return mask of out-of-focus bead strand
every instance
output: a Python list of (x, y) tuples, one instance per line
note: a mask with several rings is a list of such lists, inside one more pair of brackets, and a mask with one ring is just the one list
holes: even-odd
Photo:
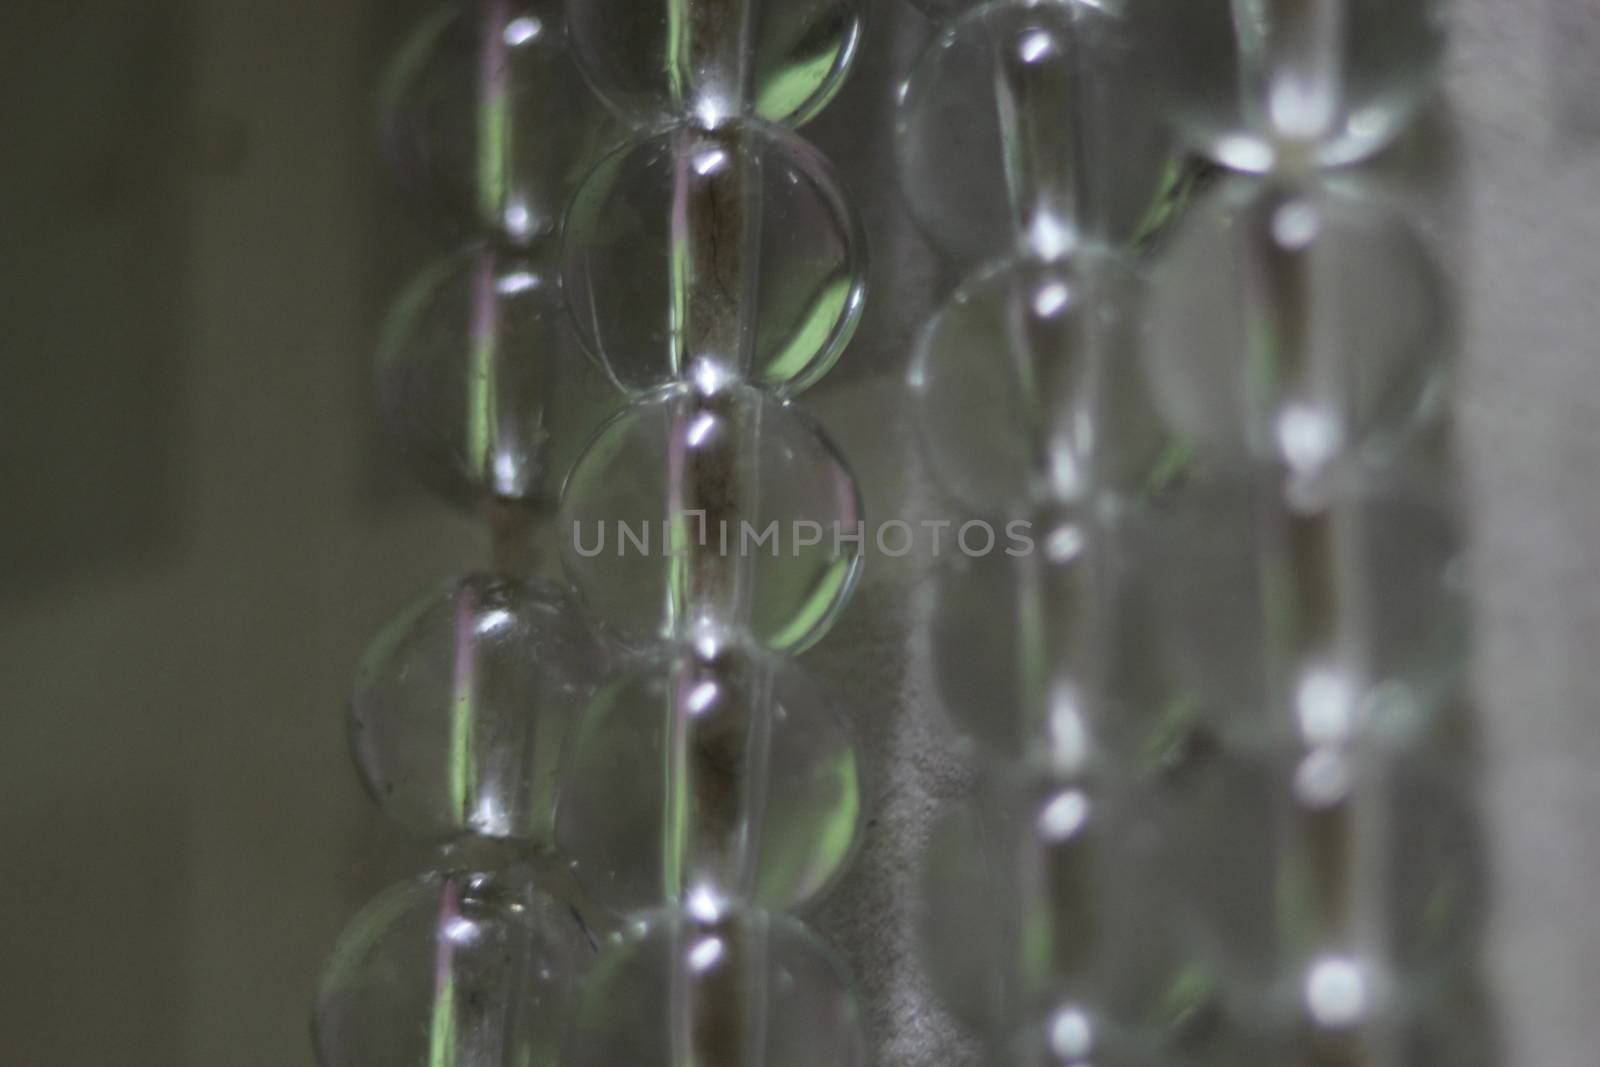
[(422, 23), (397, 55), (383, 93), (383, 143), (396, 177), (423, 210), (470, 242), (423, 272), (393, 306), (380, 342), (377, 382), (383, 421), (428, 483), (449, 499), (482, 510), (492, 545), (490, 567), (443, 583), (417, 599), (377, 636), (361, 663), (349, 709), (350, 740), (357, 767), (376, 804), (409, 834), (442, 847), (435, 870), (401, 882), (368, 905), (340, 935), (313, 1007), (315, 1048), (322, 1067), (441, 1063), (470, 1067), (556, 1062), (581, 978), (594, 954), (591, 930), (571, 903), (576, 887), (552, 852), (556, 794), (569, 736), (611, 657), (564, 586), (534, 577), (533, 529), (549, 500), (550, 412), (563, 362), (582, 358), (559, 291), (553, 236), (567, 197), (609, 136), (603, 110), (569, 60), (560, 5), (549, 0), (473, 0), (442, 9)]
[(914, 68), (901, 95), (898, 139), (901, 179), (912, 212), (947, 259), (975, 270), (925, 326), (909, 377), (930, 470), (961, 506), (1008, 531), (1010, 547), (972, 558), (951, 555), (937, 575), (930, 632), (940, 703), (981, 752), (979, 798), (940, 830), (929, 849), (921, 935), (936, 986), (952, 1010), (980, 1031), (995, 1059), (1017, 1064), (1162, 1063), (1161, 1037), (1190, 1005), (1151, 884), (1155, 822), (1145, 793), (1161, 722), (1122, 676), (1129, 577), (1137, 568), (1125, 526), (1142, 499), (1170, 475), (1169, 439), (1141, 381), (1139, 266), (1133, 253), (1182, 193), (1182, 171), (1143, 99), (1127, 20), (1119, 5), (1020, 1), (986, 4), (947, 22)]
[[(1410, 223), (1374, 190), (1316, 172), (1370, 157), (1402, 131), (1431, 91), (1444, 45), (1440, 2), (1376, 4), (1358, 0), (1265, 0), (1143, 7), (1146, 32), (1163, 56), (1168, 113), (1183, 137), (1227, 167), (1266, 176), (1224, 184), (1183, 223), (1153, 284), (1151, 345), (1158, 399), (1170, 423), (1192, 444), (1204, 473), (1189, 486), (1164, 543), (1180, 549), (1164, 585), (1174, 661), (1225, 747), (1219, 759), (1193, 773), (1176, 806), (1191, 812), (1271, 782), (1227, 817), (1229, 843), (1261, 852), (1254, 860), (1218, 863), (1184, 812), (1176, 815), (1172, 851), (1206, 850), (1205, 874), (1188, 882), (1191, 948), (1215, 977), (1232, 1040), (1265, 1045), (1294, 1060), (1355, 1066), (1427, 1061), (1435, 1054), (1415, 1044), (1437, 989), (1461, 976), (1479, 915), (1472, 820), (1453, 776), (1421, 772), (1442, 712), (1452, 711), (1466, 650), (1460, 546), (1451, 499), (1410, 454), (1443, 407), (1451, 325), (1445, 284)], [(1234, 575), (1213, 584), (1180, 575)], [(1239, 906), (1253, 895), (1271, 907)]]

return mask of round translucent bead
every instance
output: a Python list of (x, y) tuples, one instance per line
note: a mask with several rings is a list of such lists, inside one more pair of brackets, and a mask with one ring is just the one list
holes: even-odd
[(605, 667), (605, 654), (584, 626), (573, 598), (557, 585), (474, 574), (439, 586), (414, 602), (378, 635), (363, 658), (348, 710), (353, 754), (366, 786), (385, 813), (419, 838), (446, 839), (465, 834), (548, 842), (564, 744)]
[(560, 296), (558, 278), (538, 256), (477, 245), (452, 254), (425, 270), (400, 296), (388, 316), (379, 344), (377, 374), (379, 410), (387, 431), (404, 448), (419, 474), (440, 492), (460, 503), (475, 503), (485, 498), (520, 501), (542, 492), (549, 461), (549, 406), (561, 362), (581, 356)]
[(652, 657), (596, 695), (577, 734), (559, 807), (555, 839), (595, 901), (618, 913), (640, 912), (672, 900), (702, 915), (739, 900), (780, 911), (797, 907), (824, 892), (844, 866), (860, 833), (862, 803), (857, 751), (850, 730), (829, 695), (800, 667), (764, 651), (706, 640)]
[(622, 389), (639, 391), (696, 376), (743, 379), (770, 390), (793, 394), (811, 385), (833, 365), (853, 333), (864, 303), (867, 249), (860, 221), (826, 159), (798, 137), (775, 127), (740, 121), (711, 129), (683, 125), (646, 135), (603, 160), (578, 190), (567, 219), (564, 280), (583, 342)]
[(1072, 772), (1103, 762), (1128, 768), (1163, 757), (1167, 743), (1166, 680), (1150, 668), (1148, 614), (1137, 579), (1145, 564), (1128, 550), (1121, 523), (1097, 514), (1062, 515), (1037, 510), (1007, 522), (1005, 548), (976, 556), (945, 549), (929, 586), (928, 644), (938, 704), (951, 721), (989, 757), (1006, 766)]
[(620, 113), (644, 123), (691, 117), (703, 125), (714, 125), (728, 117), (751, 116), (797, 126), (815, 116), (839, 90), (855, 59), (861, 37), (864, 4), (859, 0), (787, 0), (778, 4), (751, 0), (588, 0), (568, 6), (574, 50), (596, 90)]
[(1451, 308), (1444, 282), (1427, 250), (1400, 210), (1371, 190), (1329, 182), (1285, 185), (1240, 177), (1192, 208), (1150, 281), (1149, 376), (1159, 405), (1175, 429), (1209, 452), (1239, 458), (1249, 453), (1310, 472), (1347, 457), (1385, 463), (1440, 409), (1449, 363), (1444, 354), (1451, 331)]
[(1445, 47), (1445, 4), (1440, 0), (1325, 0), (1319, 3), (1271, 1), (1187, 0), (1182, 3), (1129, 5), (1143, 40), (1160, 61), (1154, 72), (1168, 114), (1181, 137), (1204, 154), (1232, 169), (1256, 173), (1307, 160), (1321, 166), (1338, 166), (1365, 159), (1386, 145), (1407, 124), (1434, 88)]
[(988, 268), (964, 283), (929, 321), (917, 340), (909, 375), (922, 448), (931, 473), (948, 494), (977, 514), (1009, 516), (1043, 500), (1071, 501), (1094, 491), (1135, 492), (1159, 469), (1169, 435), (1149, 399), (1138, 357), (1139, 293), (1129, 269), (1115, 257), (1086, 253), (1059, 260), (1019, 259)]
[(669, 389), (635, 403), (599, 430), (570, 474), (558, 516), (563, 558), (571, 579), (597, 617), (634, 641), (691, 636), (706, 625), (750, 634), (763, 645), (782, 651), (802, 650), (823, 636), (852, 593), (861, 568), (863, 512), (854, 476), (823, 433), (807, 417), (752, 388), (735, 385), (708, 396), (690, 388)]
[(935, 36), (902, 88), (895, 132), (900, 179), (911, 214), (928, 241), (946, 257), (967, 268), (1011, 253), (1020, 246), (1050, 257), (1083, 243), (1121, 245), (1152, 227), (1179, 171), (1170, 136), (1145, 98), (1145, 77), (1119, 7), (1084, 0), (1011, 0), (975, 7)]
[(960, 1019), (989, 1032), (1007, 1032), (1067, 1005), (1076, 1005), (1095, 1021), (1140, 1019), (1156, 1029), (1183, 1006), (1177, 984), (1181, 960), (1153, 885), (1151, 847), (1158, 842), (1153, 811), (1140, 799), (1087, 778), (993, 775), (977, 803), (956, 810), (936, 827), (927, 847), (919, 922), (929, 975), (940, 998)]
[(441, 215), (471, 232), (518, 244), (555, 232), (572, 188), (618, 133), (601, 102), (587, 87), (569, 55), (561, 0), (471, 0), (446, 6), (422, 24), (397, 55), (384, 83), (381, 124), (387, 158), (403, 185)]
[(1485, 906), (1484, 856), (1480, 830), (1460, 777), (1423, 754), (1381, 760), (1351, 749), (1286, 746), (1258, 756), (1215, 755), (1174, 780), (1164, 824), (1167, 902), (1191, 961), (1214, 975), (1226, 999), (1248, 1015), (1286, 1008), (1328, 1029), (1368, 1021), (1382, 991), (1447, 979), (1472, 954)]
[(526, 871), (515, 867), (503, 870), (435, 872), (414, 877), (387, 890), (360, 912), (340, 937), (317, 991), (313, 1021), (314, 1043), (320, 1067), (428, 1067), (437, 1063), (477, 1067), (554, 1062), (577, 997), (577, 985), (594, 954), (588, 936), (570, 906), (539, 889)]
[[(1151, 634), (1185, 700), (1233, 745), (1252, 749), (1290, 741), (1359, 738), (1388, 747), (1405, 747), (1423, 733), (1459, 684), (1468, 649), (1470, 608), (1462, 537), (1452, 502), (1427, 471), (1396, 471), (1391, 477), (1346, 485), (1328, 500), (1331, 557), (1340, 570), (1306, 577), (1284, 547), (1285, 530), (1274, 529), (1273, 514), (1287, 524), (1286, 512), (1263, 509), (1261, 488), (1245, 479), (1199, 480), (1166, 501), (1137, 531), (1157, 606)], [(1292, 633), (1322, 633), (1331, 623), (1334, 635), (1298, 650), (1286, 641)]]
[(679, 913), (659, 913), (606, 951), (584, 988), (565, 1062), (573, 1067), (860, 1067), (866, 1061), (857, 1002), (839, 963), (797, 920), (753, 910), (734, 910), (708, 922)]

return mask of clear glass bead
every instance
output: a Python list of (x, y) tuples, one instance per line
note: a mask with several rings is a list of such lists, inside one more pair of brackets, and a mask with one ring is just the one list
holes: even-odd
[(466, 231), (518, 245), (556, 232), (570, 191), (619, 133), (599, 99), (590, 91), (569, 55), (562, 0), (470, 0), (447, 5), (423, 23), (397, 54), (384, 82), (381, 123), (386, 155), (399, 181), (429, 208)]
[(1408, 122), (1434, 89), (1446, 44), (1445, 4), (1438, 0), (1186, 0), (1182, 3), (1129, 4), (1143, 41), (1159, 59), (1157, 78), (1168, 115), (1182, 138), (1198, 150), (1234, 170), (1257, 173), (1306, 161), (1322, 166), (1338, 166), (1363, 160), (1385, 146)]
[(1424, 753), (1384, 759), (1346, 746), (1290, 746), (1262, 754), (1216, 753), (1173, 781), (1165, 822), (1168, 904), (1193, 962), (1215, 975), (1231, 1008), (1246, 1017), (1291, 1016), (1330, 1030), (1375, 1021), (1399, 998), (1450, 975), (1472, 954), (1485, 910), (1485, 859), (1480, 830), (1459, 773)]
[(1235, 477), (1198, 480), (1164, 502), (1138, 530), (1151, 588), (1161, 610), (1154, 616), (1155, 637), (1183, 699), (1235, 746), (1254, 749), (1285, 742), (1361, 738), (1385, 747), (1404, 747), (1423, 733), (1459, 683), (1468, 652), (1470, 603), (1462, 539), (1453, 502), (1426, 470), (1398, 470), (1388, 477), (1343, 485), (1313, 517), (1295, 515), (1279, 500), (1277, 483)]
[(854, 61), (861, 36), (864, 4), (859, 0), (786, 0), (776, 3), (753, 0), (590, 0), (569, 6), (574, 50), (594, 86), (615, 109), (636, 120), (650, 122), (691, 117), (705, 126), (733, 117), (747, 116), (798, 126), (819, 112), (838, 91)]
[(760, 650), (709, 638), (653, 656), (596, 695), (577, 734), (559, 807), (556, 841), (593, 899), (617, 913), (639, 912), (671, 901), (704, 916), (739, 900), (775, 910), (792, 909), (820, 895), (843, 868), (858, 837), (863, 812), (858, 756), (851, 732), (828, 693), (797, 665)]
[(1012, 0), (975, 7), (937, 34), (901, 89), (896, 136), (900, 178), (911, 214), (933, 247), (964, 269), (1012, 254), (1020, 246), (1049, 258), (1082, 243), (1122, 245), (1154, 225), (1157, 209), (1179, 171), (1171, 139), (1147, 97), (1143, 52), (1135, 50), (1121, 6), (1082, 0)]
[(453, 253), (425, 270), (400, 296), (388, 316), (379, 344), (377, 375), (379, 410), (388, 433), (404, 448), (418, 473), (434, 488), (457, 502), (474, 503), (487, 498), (522, 502), (548, 491), (551, 403), (563, 362), (582, 358), (559, 292), (559, 279), (537, 250), (527, 253), (476, 245)]
[(594, 953), (588, 935), (570, 906), (540, 889), (526, 868), (513, 867), (502, 870), (434, 872), (417, 876), (388, 889), (359, 913), (342, 934), (321, 980), (314, 1005), (314, 1043), (320, 1067), (428, 1067), (444, 1063), (460, 1067), (550, 1067), (555, 1064), (581, 979)]
[(636, 392), (698, 376), (745, 380), (766, 389), (793, 395), (813, 383), (833, 365), (854, 331), (865, 299), (866, 249), (862, 226), (827, 160), (801, 139), (776, 127), (742, 121), (709, 129), (687, 125), (645, 135), (603, 160), (578, 191), (567, 222), (564, 280), (584, 343), (621, 388)]
[(1041, 501), (1072, 501), (1098, 491), (1134, 493), (1158, 470), (1170, 436), (1150, 401), (1138, 357), (1139, 291), (1134, 274), (1117, 257), (1083, 253), (1059, 260), (1020, 259), (985, 269), (961, 286), (929, 322), (917, 341), (909, 376), (923, 451), (933, 477), (956, 500), (979, 515), (1014, 515)]
[(633, 404), (597, 432), (566, 482), (559, 517), (563, 558), (571, 579), (597, 617), (633, 641), (692, 637), (705, 626), (749, 635), (779, 651), (800, 651), (823, 636), (853, 591), (861, 566), (863, 512), (854, 476), (823, 433), (807, 417), (750, 387), (732, 386), (709, 395), (687, 387), (665, 390)]
[(583, 992), (566, 1063), (573, 1067), (861, 1067), (866, 1058), (856, 999), (843, 971), (831, 953), (794, 919), (752, 910), (734, 910), (708, 922), (679, 913), (659, 913), (606, 951)]
[(1448, 377), (1452, 311), (1445, 280), (1404, 213), (1371, 188), (1335, 181), (1287, 184), (1239, 177), (1191, 208), (1150, 281), (1149, 376), (1159, 405), (1175, 429), (1206, 451), (1236, 458), (1255, 454), (1310, 473), (1346, 458), (1385, 463), (1441, 409)]
[(367, 788), (383, 811), (410, 832), (425, 839), (446, 839), (465, 834), (544, 842), (550, 839), (563, 747), (606, 665), (605, 653), (584, 625), (573, 597), (555, 584), (474, 574), (441, 585), (414, 602), (379, 634), (363, 657), (349, 708), (349, 730), (355, 760)]
[(985, 756), (1006, 766), (1070, 774), (1104, 763), (1129, 769), (1160, 761), (1168, 723), (1162, 714), (1170, 691), (1150, 653), (1149, 612), (1137, 579), (1147, 564), (1130, 551), (1120, 520), (1090, 509), (1064, 513), (1040, 508), (1008, 521), (1000, 548), (973, 556), (946, 547), (931, 576), (928, 642), (938, 706)]
[(1180, 983), (1180, 947), (1164, 920), (1154, 879), (1153, 848), (1160, 843), (1156, 813), (1141, 797), (1092, 777), (991, 775), (984, 794), (937, 825), (926, 850), (920, 924), (924, 954), (935, 991), (956, 1016), (988, 1032), (1006, 1033), (1071, 1005), (1095, 1026), (1133, 1021), (1160, 1031), (1183, 1012), (1188, 994)]

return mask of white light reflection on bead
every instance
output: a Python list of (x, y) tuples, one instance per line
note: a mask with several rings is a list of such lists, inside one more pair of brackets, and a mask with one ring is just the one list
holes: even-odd
[(477, 940), (479, 933), (478, 925), (469, 919), (457, 917), (451, 920), (446, 926), (444, 932), (446, 937), (453, 945), (468, 945)]
[(1055, 500), (1065, 502), (1078, 501), (1083, 498), (1088, 488), (1086, 475), (1074, 445), (1066, 441), (1058, 441), (1050, 448), (1048, 454), (1048, 480), (1049, 492)]
[(716, 922), (721, 916), (721, 902), (717, 895), (706, 886), (697, 886), (690, 890), (685, 899), (685, 909), (694, 918), (703, 922)]
[(1293, 251), (1304, 251), (1316, 238), (1320, 229), (1320, 221), (1315, 207), (1308, 202), (1296, 200), (1280, 205), (1273, 214), (1272, 223), (1273, 238), (1281, 248)]
[(519, 458), (512, 452), (500, 452), (495, 457), (493, 466), (497, 493), (505, 497), (513, 497), (519, 494), (524, 488), (523, 468)]
[(1239, 135), (1229, 135), (1220, 139), (1216, 145), (1217, 158), (1226, 165), (1238, 170), (1255, 173), (1269, 169), (1272, 163), (1272, 153), (1266, 145), (1250, 137)]
[(1058, 564), (1068, 563), (1080, 557), (1085, 546), (1085, 539), (1080, 528), (1076, 524), (1066, 523), (1051, 531), (1046, 540), (1045, 545), (1046, 554), (1050, 562)]
[(504, 212), (504, 221), (507, 232), (515, 238), (525, 238), (530, 234), (532, 226), (531, 214), (525, 205), (514, 202), (507, 205)]
[(1053, 260), (1062, 257), (1074, 246), (1076, 238), (1074, 228), (1049, 211), (1038, 211), (1033, 214), (1029, 227), (1027, 243), (1034, 253), (1046, 260)]
[(1037, 29), (1029, 32), (1022, 39), (1019, 45), (1019, 54), (1025, 63), (1032, 64), (1061, 53), (1053, 36), (1047, 30)]
[(477, 810), (474, 817), (474, 827), (478, 832), (499, 837), (510, 832), (509, 822), (492, 796), (485, 794), (480, 796)]
[(534, 40), (540, 35), (543, 29), (541, 21), (535, 17), (523, 16), (511, 20), (505, 27), (502, 34), (502, 38), (507, 45), (513, 47), (518, 47)]
[(1320, 745), (1345, 740), (1352, 734), (1355, 696), (1349, 681), (1343, 672), (1324, 667), (1308, 670), (1298, 683), (1295, 706), (1302, 736), (1309, 744)]
[(687, 707), (691, 714), (698, 715), (702, 714), (714, 704), (719, 694), (719, 688), (716, 682), (708, 680), (700, 683), (691, 691), (687, 699)]
[(703, 660), (711, 660), (717, 657), (721, 649), (721, 646), (718, 635), (713, 629), (707, 627), (694, 636), (693, 641), (696, 654)]
[(531, 272), (523, 270), (510, 272), (500, 277), (497, 282), (497, 291), (502, 295), (514, 295), (538, 288), (540, 282), (538, 277)]
[(1038, 827), (1041, 834), (1048, 842), (1057, 843), (1068, 840), (1074, 836), (1086, 825), (1089, 815), (1089, 800), (1082, 791), (1070, 790), (1055, 797), (1045, 806), (1039, 817)]
[(701, 126), (707, 129), (715, 129), (726, 117), (716, 99), (704, 99), (696, 107), (695, 116)]
[(1093, 1047), (1093, 1028), (1089, 1017), (1079, 1008), (1068, 1008), (1057, 1013), (1050, 1022), (1049, 1040), (1052, 1052), (1059, 1058), (1070, 1061), (1081, 1059), (1089, 1054)]
[(723, 957), (725, 948), (721, 938), (711, 937), (701, 941), (692, 948), (687, 957), (691, 969), (698, 974), (704, 973), (716, 965)]
[(1066, 307), (1071, 299), (1071, 292), (1067, 285), (1061, 282), (1053, 282), (1044, 286), (1035, 294), (1034, 305), (1035, 314), (1042, 318), (1052, 317)]
[(1277, 435), (1284, 458), (1298, 471), (1311, 471), (1324, 465), (1333, 459), (1343, 445), (1343, 435), (1336, 419), (1327, 410), (1308, 404), (1291, 404), (1284, 409), (1277, 421)]
[(1313, 809), (1324, 809), (1342, 803), (1349, 795), (1352, 784), (1352, 776), (1347, 753), (1336, 747), (1317, 748), (1304, 758), (1295, 773), (1294, 784), (1295, 793), (1300, 802)]
[(1089, 732), (1085, 724), (1077, 687), (1068, 680), (1059, 680), (1052, 685), (1048, 718), (1052, 763), (1055, 770), (1064, 774), (1072, 774), (1082, 769), (1089, 756)]
[(490, 636), (510, 625), (513, 620), (512, 614), (504, 609), (494, 609), (485, 613), (479, 620), (476, 627), (476, 633), (482, 636)]
[(722, 148), (715, 148), (698, 154), (693, 158), (692, 166), (696, 173), (702, 177), (712, 175), (724, 167), (728, 159), (727, 153)]
[(1315, 962), (1307, 976), (1305, 988), (1306, 1006), (1313, 1020), (1323, 1027), (1346, 1027), (1361, 1020), (1366, 1014), (1370, 998), (1367, 979), (1359, 965), (1349, 959), (1329, 958)]
[(691, 448), (699, 448), (716, 427), (716, 418), (711, 412), (700, 412), (691, 423), (686, 433), (686, 441)]
[(690, 372), (690, 376), (696, 389), (700, 394), (708, 396), (718, 392), (732, 380), (732, 376), (714, 359), (702, 356), (693, 362)]

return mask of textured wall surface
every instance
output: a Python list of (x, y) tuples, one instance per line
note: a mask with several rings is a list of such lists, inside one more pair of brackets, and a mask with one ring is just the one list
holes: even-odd
[[(9, 149), (0, 169), (4, 460), (7, 559), (0, 567), (0, 856), (0, 1062), (35, 1065), (307, 1065), (306, 1005), (323, 956), (355, 906), (419, 860), (367, 806), (345, 757), (340, 705), (361, 644), (412, 591), (477, 558), (475, 528), (414, 492), (387, 468), (371, 429), (368, 360), (378, 315), (401, 277), (431, 254), (373, 174), (371, 115), (377, 65), (417, 5), (320, 1), (155, 0), (116, 20), (94, 3), (8, 4), (0, 14), (0, 119)], [(1426, 134), (1446, 173), (1427, 205), (1429, 230), (1453, 267), (1462, 319), (1459, 443), (1469, 495), (1478, 638), (1476, 689), (1487, 756), (1482, 792), (1496, 891), (1487, 958), (1508, 1063), (1585, 1067), (1599, 1042), (1600, 930), (1593, 903), (1600, 878), (1600, 708), (1600, 297), (1600, 8), (1591, 0), (1459, 0), (1447, 97)], [(906, 919), (921, 845), (935, 812), (966, 787), (958, 748), (931, 710), (918, 618), (927, 561), (874, 559), (857, 602), (808, 661), (848, 699), (870, 755), (871, 828), (854, 872), (817, 918), (856, 968), (881, 1064), (942, 1067), (970, 1058), (927, 998)], [(892, 90), (928, 28), (908, 7), (879, 0), (859, 77), (808, 133), (838, 162), (866, 216), (873, 243), (873, 301), (859, 340), (830, 382), (805, 399), (858, 469), (873, 517), (918, 518), (941, 510), (908, 435), (901, 383), (910, 335), (950, 282), (906, 221), (893, 183), (890, 144)], [(111, 101), (140, 101), (125, 120), (103, 121)]]

